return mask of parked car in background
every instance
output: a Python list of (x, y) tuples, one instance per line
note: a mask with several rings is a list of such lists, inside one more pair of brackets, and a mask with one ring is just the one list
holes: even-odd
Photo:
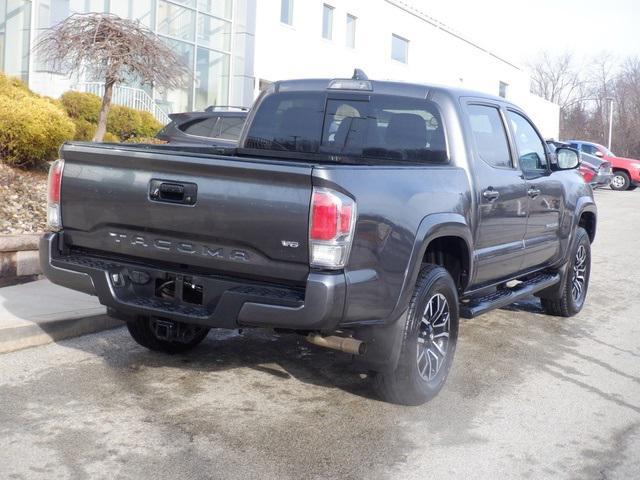
[(195, 144), (201, 145), (232, 146), (236, 145), (249, 110), (242, 107), (209, 107), (203, 112), (187, 112), (168, 115), (173, 120), (157, 134), (156, 138), (172, 144), (186, 145)]
[[(611, 163), (596, 156), (580, 151), (580, 162), (579, 171), (586, 183), (588, 183), (594, 188), (609, 186), (613, 177), (613, 173)], [(553, 153), (557, 147), (570, 147), (569, 143), (551, 140), (547, 140), (547, 144)]]
[(613, 174), (610, 186), (613, 190), (633, 190), (640, 185), (640, 160), (621, 157), (617, 156), (607, 148), (597, 143), (575, 140), (571, 140), (567, 142), (569, 146), (587, 154), (595, 156), (611, 163)]

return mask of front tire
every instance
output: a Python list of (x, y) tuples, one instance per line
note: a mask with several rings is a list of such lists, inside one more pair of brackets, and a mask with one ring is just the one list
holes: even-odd
[(626, 172), (622, 171), (615, 171), (612, 179), (610, 184), (610, 188), (617, 191), (622, 191), (627, 190), (631, 186), (630, 177)]
[(138, 319), (127, 321), (127, 327), (133, 339), (140, 345), (152, 351), (158, 351), (170, 354), (182, 353), (190, 350), (202, 342), (209, 332), (208, 328), (191, 325), (180, 324), (185, 329), (180, 341), (173, 341), (162, 339), (157, 337), (153, 327), (154, 320), (148, 317), (138, 317)]
[(459, 320), (457, 291), (453, 280), (448, 271), (441, 267), (433, 265), (425, 265), (420, 271), (406, 317), (398, 366), (393, 372), (377, 372), (374, 377), (374, 387), (381, 398), (388, 402), (405, 405), (420, 405), (434, 398), (443, 387), (452, 364), (457, 341)]
[(576, 239), (564, 276), (563, 274), (561, 296), (558, 298), (541, 298), (541, 304), (546, 313), (550, 315), (569, 317), (573, 316), (580, 312), (584, 304), (586, 297), (589, 283), (591, 263), (591, 257), (590, 240), (588, 234), (585, 229), (579, 227), (576, 232)]

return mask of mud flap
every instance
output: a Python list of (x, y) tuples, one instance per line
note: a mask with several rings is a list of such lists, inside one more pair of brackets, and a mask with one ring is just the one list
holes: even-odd
[(355, 337), (366, 343), (366, 350), (364, 355), (355, 357), (355, 367), (364, 371), (389, 372), (395, 371), (399, 360), (402, 344), (402, 338), (407, 318), (407, 310), (398, 319), (389, 325), (381, 326), (372, 326), (359, 328), (355, 333)]

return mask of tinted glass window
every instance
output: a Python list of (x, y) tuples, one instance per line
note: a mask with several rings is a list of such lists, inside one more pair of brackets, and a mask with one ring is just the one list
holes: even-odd
[(207, 137), (212, 137), (216, 136), (214, 128), (219, 117), (215, 116), (194, 121), (180, 127), (181, 130), (190, 135), (193, 135)]
[(533, 172), (547, 170), (547, 165), (544, 144), (529, 121), (519, 114), (509, 111), (508, 116), (511, 123), (514, 138), (518, 151), (520, 168), (525, 172)]
[(597, 153), (597, 148), (594, 146), (587, 144), (582, 144), (581, 146), (581, 150), (586, 153), (588, 154), (595, 155), (596, 151)]
[(315, 93), (285, 92), (268, 96), (260, 105), (252, 122), (245, 144), (245, 148), (310, 153), (317, 153), (321, 135), (325, 100), (324, 95)]
[(235, 140), (239, 138), (242, 128), (244, 124), (244, 118), (234, 117), (221, 117), (218, 123), (217, 129), (219, 129), (219, 138)]
[(493, 107), (478, 105), (470, 105), (468, 108), (471, 127), (473, 133), (476, 150), (480, 158), (493, 167), (512, 167), (512, 165), (506, 132), (504, 124), (497, 108)]
[(285, 92), (271, 95), (264, 100), (258, 109), (245, 143), (245, 148), (325, 154), (335, 161), (347, 161), (357, 158), (417, 162), (444, 163), (448, 161), (445, 136), (441, 118), (435, 103), (427, 100), (380, 95), (372, 97), (370, 101), (327, 99), (324, 93)]
[(336, 155), (353, 156), (369, 158), (435, 163), (447, 163), (445, 135), (440, 116), (434, 103), (424, 100), (380, 95), (372, 97), (372, 101), (328, 100), (321, 148), (321, 152)]

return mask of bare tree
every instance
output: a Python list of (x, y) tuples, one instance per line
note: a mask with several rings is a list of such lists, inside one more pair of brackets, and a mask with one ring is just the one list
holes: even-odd
[(532, 92), (558, 105), (563, 109), (567, 108), (582, 100), (585, 94), (585, 82), (580, 74), (580, 70), (576, 65), (572, 54), (568, 52), (555, 56), (547, 52), (541, 52), (538, 57), (528, 64), (531, 74)]
[(87, 14), (74, 14), (47, 31), (34, 48), (50, 66), (53, 70), (66, 74), (88, 72), (94, 77), (104, 79), (104, 92), (94, 141), (101, 141), (106, 131), (107, 117), (111, 103), (113, 86), (128, 79), (135, 79), (142, 84), (149, 84), (166, 88), (180, 88), (189, 78), (189, 70), (168, 46), (138, 22), (124, 19), (112, 14), (89, 13)]

